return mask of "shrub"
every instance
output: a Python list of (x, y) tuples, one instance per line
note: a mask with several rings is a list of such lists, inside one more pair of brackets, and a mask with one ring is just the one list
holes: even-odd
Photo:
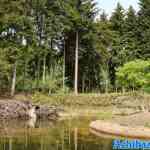
[(117, 82), (121, 88), (122, 87), (129, 89), (138, 89), (146, 87), (146, 88), (150, 87), (150, 60), (145, 61), (143, 60), (134, 60), (136, 61), (132, 61), (125, 64), (121, 67), (120, 66), (117, 70), (116, 76), (117, 74)]

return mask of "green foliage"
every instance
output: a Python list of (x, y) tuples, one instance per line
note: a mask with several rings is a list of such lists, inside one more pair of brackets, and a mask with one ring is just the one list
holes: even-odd
[(150, 37), (150, 14), (149, 16), (150, 10), (150, 2), (147, 0), (139, 0), (140, 10), (138, 13), (138, 29), (136, 29), (137, 31), (138, 49), (138, 53), (140, 58), (146, 58), (146, 59), (150, 58), (150, 52), (149, 54), (150, 44), (150, 39), (149, 41)]
[(143, 91), (150, 94), (150, 86), (145, 87), (147, 86), (145, 86), (143, 89)]
[[(107, 92), (115, 89), (116, 77), (116, 68), (120, 67), (117, 73), (119, 85), (128, 88), (142, 88), (148, 91), (149, 89), (149, 73), (142, 74), (142, 67), (145, 67), (144, 62), (149, 59), (150, 40), (150, 19), (149, 15), (150, 9), (150, 2), (147, 0), (140, 0), (140, 9), (138, 13), (130, 6), (126, 14), (124, 8), (119, 3), (108, 20), (107, 15), (104, 11), (96, 21), (95, 17), (97, 13), (97, 6), (94, 0), (34, 0), (30, 1), (26, 0), (0, 0), (0, 90), (3, 89), (10, 91), (15, 65), (16, 63), (16, 90), (25, 92), (34, 91), (42, 91), (49, 94), (56, 93), (68, 93), (74, 86), (75, 55), (76, 41), (76, 33), (79, 33), (79, 52), (78, 87), (79, 91), (86, 92), (96, 91)], [(129, 61), (139, 59), (139, 58), (144, 61), (139, 62), (141, 69), (139, 74), (136, 67), (137, 61), (131, 63), (132, 64), (127, 65)], [(127, 81), (123, 79), (128, 77)], [(129, 71), (128, 76), (127, 75), (127, 71)], [(123, 64), (125, 64), (121, 70)]]
[(49, 95), (53, 93), (57, 93), (61, 88), (62, 90), (63, 77), (62, 79), (63, 75), (62, 68), (62, 63), (59, 63), (53, 67), (50, 68), (50, 73), (46, 75), (46, 80), (44, 81), (41, 80), (40, 82), (40, 86), (42, 90), (47, 91), (48, 91)]
[(6, 55), (4, 54), (2, 49), (0, 47), (0, 88), (1, 86), (0, 90), (5, 89), (3, 90), (7, 90), (10, 80), (10, 72), (11, 66), (7, 59)]
[(124, 26), (124, 19), (125, 15), (124, 14), (124, 10), (120, 3), (118, 3), (116, 8), (111, 17), (110, 20), (112, 24), (112, 29), (119, 33), (121, 36), (123, 34)]
[(149, 88), (150, 84), (150, 61), (138, 60), (134, 60), (136, 61), (132, 61), (127, 63), (122, 66), (124, 67), (119, 67), (117, 70), (117, 75), (118, 83), (122, 88), (122, 86), (128, 89), (132, 88), (136, 89), (143, 88), (148, 86)]

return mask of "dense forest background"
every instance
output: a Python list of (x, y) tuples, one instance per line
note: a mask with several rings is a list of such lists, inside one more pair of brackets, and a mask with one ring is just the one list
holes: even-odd
[(137, 13), (131, 5), (127, 11), (119, 3), (110, 17), (107, 17), (107, 13), (98, 10), (97, 5), (94, 0), (9, 0), (0, 0), (0, 93), (4, 94), (5, 92), (9, 93), (13, 96), (17, 92), (29, 92), (40, 91), (48, 94), (59, 93), (64, 93), (75, 92), (75, 94), (80, 93), (125, 91), (132, 90), (139, 90), (150, 91), (150, 8), (150, 0), (139, 0), (140, 9)]

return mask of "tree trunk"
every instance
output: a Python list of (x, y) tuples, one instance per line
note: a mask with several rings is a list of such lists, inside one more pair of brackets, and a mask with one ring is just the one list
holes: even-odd
[(89, 79), (88, 92), (91, 91), (91, 79)]
[(105, 93), (108, 94), (108, 79), (106, 79), (105, 82), (106, 86), (105, 84)]
[(39, 91), (39, 87), (40, 75), (40, 59), (38, 58), (37, 71), (37, 83), (36, 87)]
[(43, 82), (45, 85), (46, 77), (46, 54), (43, 59)]
[(65, 44), (65, 39), (64, 42), (64, 56), (63, 69), (63, 91), (65, 91), (65, 61), (66, 57)]
[(79, 34), (77, 30), (76, 33), (76, 43), (75, 56), (75, 74), (74, 87), (74, 91), (76, 96), (78, 93), (78, 59), (79, 55), (78, 57), (79, 53), (79, 35), (77, 34)]
[(83, 75), (82, 80), (82, 93), (84, 93), (85, 87), (85, 75)]
[(25, 92), (25, 84), (27, 71), (27, 60), (25, 60), (24, 64), (24, 68), (23, 81), (23, 92)]
[(11, 92), (11, 96), (14, 96), (15, 92), (16, 82), (16, 75), (17, 63), (15, 62), (13, 69), (13, 75), (12, 79)]
[(122, 93), (124, 94), (126, 92), (125, 87), (122, 87)]

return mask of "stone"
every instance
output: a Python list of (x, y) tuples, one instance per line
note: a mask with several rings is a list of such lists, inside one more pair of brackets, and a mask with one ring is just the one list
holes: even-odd
[(36, 110), (37, 118), (40, 119), (57, 120), (55, 119), (57, 119), (59, 115), (58, 116), (58, 111), (59, 111), (57, 107), (53, 106), (41, 105), (40, 104), (39, 109)]
[(49, 107), (45, 105), (37, 105), (33, 104), (29, 101), (25, 101), (7, 100), (0, 100), (0, 119), (21, 119), (25, 120), (34, 119), (34, 120), (38, 119), (42, 119), (53, 120), (57, 118), (58, 116), (58, 111), (56, 107)]

